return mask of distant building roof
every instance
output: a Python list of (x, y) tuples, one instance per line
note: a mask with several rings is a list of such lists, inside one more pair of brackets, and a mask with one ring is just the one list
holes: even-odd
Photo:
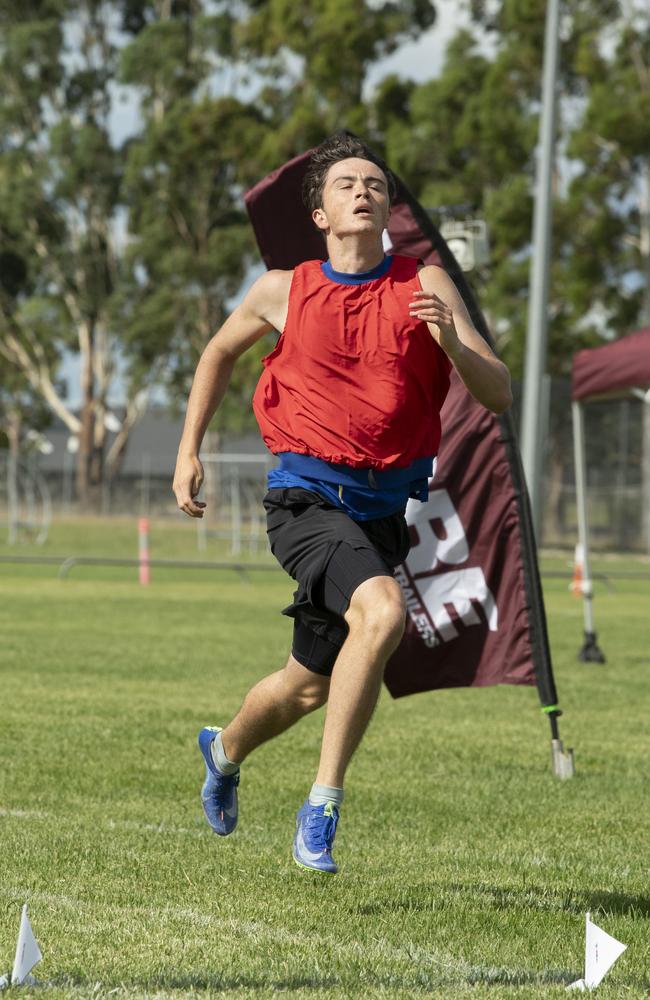
[[(162, 408), (149, 409), (132, 431), (128, 443), (121, 474), (131, 476), (141, 475), (145, 471), (152, 475), (167, 475), (172, 476), (183, 425), (183, 419)], [(39, 456), (39, 465), (43, 472), (61, 472), (65, 462), (69, 468), (75, 464), (75, 456), (66, 449), (71, 435), (66, 426), (56, 417), (44, 435), (53, 445), (52, 454)], [(260, 456), (260, 460), (270, 456), (258, 433), (253, 432), (241, 435), (223, 433), (221, 437), (221, 452)], [(107, 432), (107, 448), (116, 439), (113, 433)]]

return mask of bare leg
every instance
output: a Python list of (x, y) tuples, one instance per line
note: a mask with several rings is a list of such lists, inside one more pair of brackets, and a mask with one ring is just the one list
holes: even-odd
[(285, 731), (305, 715), (323, 705), (327, 699), (331, 679), (309, 671), (291, 655), (284, 668), (264, 678), (249, 691), (238, 713), (222, 733), (222, 743), (227, 757), (233, 762), (240, 763), (258, 746)]
[(404, 630), (405, 614), (404, 601), (398, 584), (391, 577), (376, 577), (363, 582), (354, 593), (345, 617), (349, 627), (349, 633), (336, 661), (332, 675), (318, 774), (316, 780), (318, 784), (342, 788), (347, 766), (367, 727), (377, 702), (387, 660), (399, 643)]

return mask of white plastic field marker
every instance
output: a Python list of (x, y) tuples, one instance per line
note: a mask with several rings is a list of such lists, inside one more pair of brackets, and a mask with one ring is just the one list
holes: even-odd
[(600, 983), (606, 974), (627, 947), (616, 939), (609, 935), (591, 921), (589, 912), (586, 916), (586, 945), (585, 968), (585, 981), (588, 988), (593, 989)]
[(138, 523), (139, 543), (139, 582), (144, 585), (148, 585), (150, 581), (149, 544), (149, 522), (147, 518), (140, 518)]
[(32, 968), (43, 958), (31, 926), (27, 911), (26, 903), (22, 910), (20, 926), (13, 969), (11, 979), (11, 985), (19, 985), (25, 982)]
[(589, 912), (586, 917), (585, 964), (585, 977), (571, 984), (566, 989), (579, 989), (582, 993), (586, 989), (591, 990), (596, 988), (609, 970), (627, 947), (616, 939), (609, 935), (591, 921)]

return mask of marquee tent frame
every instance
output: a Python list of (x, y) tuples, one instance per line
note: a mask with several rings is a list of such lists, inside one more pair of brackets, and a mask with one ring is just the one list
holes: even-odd
[(572, 375), (572, 409), (577, 508), (579, 542), (582, 548), (583, 572), (582, 589), (584, 617), (584, 641), (577, 658), (583, 662), (605, 662), (605, 657), (598, 645), (593, 613), (593, 585), (590, 568), (584, 416), (584, 405), (589, 402), (634, 397), (640, 397), (650, 406), (650, 326), (597, 348), (583, 350), (574, 355)]

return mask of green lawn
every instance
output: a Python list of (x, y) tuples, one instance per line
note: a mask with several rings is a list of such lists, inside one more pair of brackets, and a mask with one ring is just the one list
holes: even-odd
[[(46, 541), (40, 545), (30, 542), (27, 533), (22, 531), (20, 544), (7, 545), (5, 532), (0, 537), (0, 557), (59, 557), (103, 555), (109, 557), (138, 558), (138, 517), (115, 517), (111, 518), (87, 517), (83, 518), (60, 516), (53, 520)], [(169, 517), (150, 517), (150, 554), (152, 559), (197, 560), (221, 560), (232, 559), (257, 562), (274, 561), (268, 552), (264, 536), (253, 552), (245, 540), (240, 554), (233, 557), (228, 532), (208, 534), (205, 550), (199, 550), (197, 532), (200, 523), (177, 512)], [(205, 523), (210, 530), (215, 523), (211, 520)]]
[[(269, 997), (275, 993), (347, 997), (566, 997), (564, 986), (582, 973), (585, 912), (629, 947), (598, 990), (602, 999), (647, 996), (650, 987), (648, 750), (647, 704), (650, 675), (650, 583), (616, 580), (612, 589), (596, 584), (596, 622), (607, 665), (582, 665), (575, 658), (582, 639), (582, 604), (567, 591), (567, 581), (550, 577), (545, 586), (564, 741), (576, 749), (577, 777), (561, 783), (551, 775), (549, 727), (530, 688), (444, 691), (393, 701), (384, 693), (365, 742), (352, 765), (335, 849), (341, 874), (328, 880), (297, 870), (290, 858), (294, 814), (314, 777), (322, 720), (319, 713), (256, 753), (244, 767), (240, 792), (242, 824), (229, 840), (214, 838), (202, 818), (198, 797), (203, 767), (194, 741), (200, 725), (228, 720), (252, 682), (284, 661), (291, 624), (278, 614), (293, 589), (284, 575), (251, 571), (248, 583), (225, 571), (158, 570), (149, 589), (138, 586), (133, 569), (77, 567), (66, 581), (57, 580), (55, 567), (2, 565), (0, 569), (0, 612), (3, 638), (0, 673), (0, 974), (11, 968), (21, 905), (26, 902), (45, 959), (34, 972), (48, 990), (9, 990), (7, 997)], [(135, 522), (72, 522), (55, 525), (45, 554), (130, 554), (137, 545)], [(192, 525), (162, 522), (151, 528), (160, 558), (184, 558), (197, 554)], [(545, 558), (548, 568), (566, 568), (567, 556)], [(604, 559), (595, 568), (631, 565)]]

